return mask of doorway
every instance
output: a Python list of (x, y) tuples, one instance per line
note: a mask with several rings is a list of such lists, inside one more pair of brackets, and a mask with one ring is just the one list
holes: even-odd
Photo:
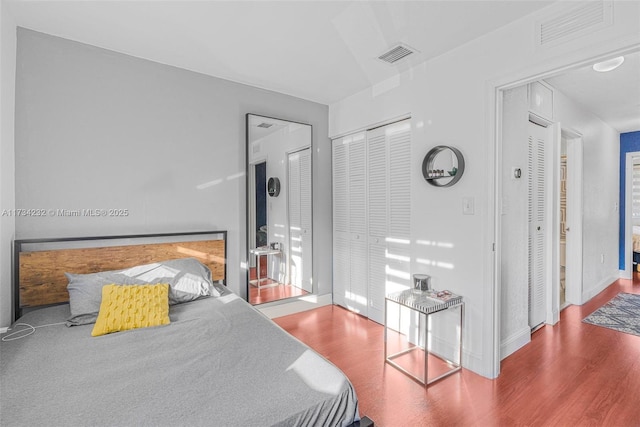
[[(249, 238), (253, 243), (255, 248), (266, 246), (268, 241), (267, 230), (267, 194), (266, 187), (267, 183), (266, 176), (266, 161), (262, 161), (250, 166), (250, 185), (256, 195), (249, 202), (252, 207), (250, 210), (251, 214), (249, 217), (250, 227), (248, 228)], [(261, 256), (260, 262), (256, 259), (250, 258), (249, 263), (249, 281), (255, 280), (259, 277), (267, 277), (267, 267), (266, 256)], [(260, 272), (257, 271), (258, 265), (260, 266)]]
[(624, 255), (625, 267), (622, 277), (628, 279), (632, 279), (638, 270), (638, 261), (640, 261), (640, 152), (627, 152), (625, 158), (625, 206), (624, 237), (625, 241), (624, 250)]
[[(561, 214), (560, 233), (560, 255), (559, 259), (561, 287), (564, 278), (564, 288), (560, 294), (560, 309), (564, 308), (571, 304), (582, 305), (583, 247), (582, 243), (583, 235), (582, 214), (583, 204), (583, 145), (581, 133), (568, 129), (561, 129), (561, 163), (564, 159), (564, 172), (561, 177), (560, 188), (561, 194), (564, 189), (564, 210)], [(561, 208), (563, 203), (561, 195)]]
[[(525, 86), (537, 79), (548, 79), (573, 71), (589, 67), (599, 60), (635, 52), (640, 47), (636, 44), (627, 48), (588, 58), (588, 66), (583, 62), (530, 75), (525, 72), (514, 73), (510, 76), (498, 78), (490, 84), (489, 94), (490, 104), (488, 108), (494, 111), (491, 115), (495, 120), (496, 126), (493, 130), (494, 142), (494, 165), (495, 175), (492, 176), (493, 196), (492, 212), (495, 248), (494, 261), (494, 287), (493, 302), (495, 307), (492, 325), (494, 329), (493, 374), (499, 375), (501, 360), (528, 342), (526, 331), (521, 320), (526, 309), (526, 301), (514, 299), (512, 293), (513, 281), (509, 280), (525, 268), (522, 263), (510, 263), (517, 241), (512, 242), (512, 246), (505, 245), (505, 212), (508, 214), (517, 208), (510, 197), (509, 190), (509, 179), (513, 188), (518, 185), (513, 173), (520, 170), (518, 160), (505, 156), (505, 151), (512, 143), (505, 137), (504, 117), (508, 110), (505, 104), (507, 95), (511, 90)], [(565, 129), (561, 129), (567, 143), (567, 150), (576, 150), (577, 155), (573, 157), (580, 168), (571, 168), (571, 154), (567, 154), (567, 179), (573, 177), (576, 191), (571, 191), (571, 183), (567, 180), (567, 204), (572, 194), (576, 208), (572, 213), (567, 209), (567, 226), (569, 230), (565, 239), (566, 256), (565, 265), (566, 304), (581, 304), (609, 278), (607, 276), (598, 283), (590, 274), (588, 278), (584, 273), (594, 270), (598, 273), (609, 265), (612, 258), (606, 258), (601, 254), (594, 256), (588, 241), (583, 241), (582, 220), (583, 182), (591, 186), (593, 174), (587, 174), (583, 181), (582, 156), (583, 144), (579, 134), (565, 136)], [(628, 91), (622, 94), (616, 93), (616, 98), (624, 102), (633, 91)], [(631, 226), (626, 228), (627, 243), (631, 246)], [(632, 249), (627, 249), (624, 254), (629, 257), (627, 265), (631, 264)], [(572, 125), (587, 130), (570, 115)], [(614, 201), (607, 197), (606, 206), (614, 207)], [(572, 251), (568, 246), (573, 241), (577, 250)], [(514, 319), (520, 322), (515, 326), (507, 324)], [(505, 278), (505, 264), (510, 264), (506, 269), (510, 276)], [(584, 142), (590, 143), (590, 135), (586, 135)], [(590, 228), (587, 237), (593, 240)], [(518, 236), (522, 235), (521, 231), (514, 229)], [(606, 222), (599, 217), (598, 224)], [(578, 260), (580, 264), (572, 263), (572, 259)], [(571, 217), (578, 221), (571, 224)], [(599, 265), (609, 262), (604, 268)], [(610, 245), (610, 239), (603, 242)], [(611, 157), (603, 157), (610, 162)], [(556, 253), (559, 259), (560, 249)], [(572, 279), (571, 272), (576, 273)], [(588, 162), (594, 157), (588, 157)], [(511, 350), (505, 353), (505, 348)], [(630, 182), (630, 176), (626, 182)], [(597, 262), (598, 267), (593, 266)]]
[(502, 305), (500, 331), (500, 354), (503, 359), (530, 341), (532, 331), (544, 325), (558, 323), (561, 308), (570, 303), (580, 304), (582, 275), (582, 146), (579, 134), (533, 112), (530, 102), (531, 86), (524, 85), (502, 91), (501, 170), (500, 240), (501, 244), (500, 280), (503, 285), (500, 289)]
[(550, 219), (548, 215), (549, 209), (548, 203), (553, 200), (547, 192), (548, 180), (554, 178), (546, 174), (548, 153), (550, 147), (549, 134), (547, 127), (529, 120), (528, 127), (528, 156), (527, 167), (528, 195), (527, 199), (528, 245), (527, 255), (528, 261), (528, 302), (529, 324), (531, 330), (535, 330), (543, 325), (547, 316), (546, 307), (548, 265), (549, 239), (549, 225)]
[(255, 211), (256, 211), (254, 228), (256, 231), (255, 247), (259, 247), (266, 246), (267, 242), (267, 236), (266, 232), (267, 222), (267, 212), (266, 169), (266, 162), (262, 162), (255, 165)]

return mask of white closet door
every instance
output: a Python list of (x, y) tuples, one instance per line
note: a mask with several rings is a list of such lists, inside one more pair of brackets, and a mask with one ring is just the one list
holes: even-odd
[(298, 153), (288, 154), (288, 192), (287, 197), (289, 224), (289, 242), (287, 250), (288, 258), (288, 267), (289, 283), (294, 286), (301, 288), (303, 267), (301, 258), (302, 250), (301, 244), (300, 191), (301, 186), (300, 179), (300, 157)]
[(411, 160), (410, 121), (406, 120), (366, 132), (333, 141), (334, 265), (334, 302), (367, 316), (374, 321), (383, 323), (385, 294), (411, 286), (410, 273), (410, 180)]
[(367, 313), (368, 287), (367, 236), (367, 212), (366, 189), (366, 162), (367, 148), (364, 134), (355, 135), (349, 145), (349, 212), (350, 246), (350, 288), (347, 297), (347, 306), (351, 309), (364, 315)]
[(410, 260), (410, 241), (411, 189), (410, 174), (411, 156), (410, 121), (406, 120), (367, 132), (368, 152), (368, 168), (367, 172), (368, 186), (367, 196), (368, 200), (369, 248), (368, 315), (370, 319), (380, 323), (384, 322), (384, 300), (387, 293), (411, 287)]
[(408, 241), (410, 237), (411, 209), (411, 175), (410, 175), (412, 159), (411, 158), (411, 141), (410, 120), (405, 121), (391, 125), (386, 132), (389, 140), (389, 231), (392, 238)]
[(350, 285), (349, 281), (350, 273), (350, 255), (349, 251), (350, 243), (348, 238), (343, 235), (338, 235), (334, 234), (333, 247), (333, 302), (343, 307), (347, 307), (347, 295), (350, 290)]
[(388, 235), (389, 223), (389, 213), (388, 156), (388, 142), (386, 136), (385, 128), (380, 128), (367, 133), (368, 156), (367, 161), (367, 187), (368, 221), (369, 225), (368, 234), (368, 257), (369, 261), (368, 276), (368, 311), (367, 315), (370, 319), (380, 323), (384, 323), (384, 302), (387, 279), (386, 273), (388, 262), (386, 255), (386, 239)]
[(309, 148), (288, 155), (288, 199), (289, 235), (288, 265), (289, 269), (289, 283), (311, 293), (312, 264), (311, 259), (311, 180), (311, 160), (310, 149)]
[(302, 278), (301, 287), (308, 292), (312, 292), (312, 209), (311, 154), (311, 149), (309, 148), (300, 152), (300, 205), (301, 243), (302, 254), (301, 256), (303, 269), (302, 270)]
[(332, 173), (333, 195), (333, 302), (347, 308), (347, 301), (346, 297), (350, 290), (350, 243), (351, 237), (349, 231), (349, 147), (352, 137), (346, 137), (332, 141)]
[(547, 131), (544, 127), (529, 122), (528, 155), (528, 205), (529, 237), (528, 241), (529, 255), (529, 324), (532, 329), (543, 323), (546, 317), (545, 300), (546, 245), (545, 240), (545, 235), (547, 223), (546, 212), (546, 193), (545, 150)]
[(348, 146), (349, 140), (344, 138), (333, 140), (332, 147), (332, 179), (333, 187), (332, 191), (333, 201), (333, 223), (334, 233), (348, 233), (349, 229), (349, 196), (348, 173), (348, 165), (349, 159), (348, 154)]

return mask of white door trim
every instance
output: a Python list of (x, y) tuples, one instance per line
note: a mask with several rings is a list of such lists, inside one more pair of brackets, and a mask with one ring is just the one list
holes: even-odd
[(566, 238), (566, 288), (565, 299), (566, 303), (580, 305), (584, 302), (582, 288), (583, 261), (582, 257), (583, 252), (583, 148), (582, 135), (578, 132), (568, 129), (562, 129), (562, 136), (567, 139), (567, 211), (568, 215), (567, 224), (570, 228)]
[(546, 232), (547, 245), (549, 249), (547, 253), (547, 267), (546, 271), (547, 277), (546, 300), (546, 324), (553, 325), (559, 321), (560, 305), (559, 299), (560, 289), (560, 257), (559, 253), (560, 241), (560, 167), (561, 139), (561, 128), (560, 123), (556, 122), (548, 126), (548, 135), (549, 139), (548, 146), (547, 160), (549, 168), (552, 172), (547, 184), (547, 194), (552, 202), (547, 207), (547, 212), (551, 229)]
[(632, 254), (633, 250), (632, 235), (633, 235), (632, 230), (633, 224), (632, 219), (633, 209), (632, 211), (633, 169), (633, 163), (635, 158), (640, 158), (640, 151), (634, 152), (627, 152), (625, 159), (625, 220), (624, 227), (625, 245), (624, 249), (625, 269), (621, 271), (621, 277), (627, 279), (632, 279), (632, 270), (633, 261)]
[(536, 68), (529, 75), (529, 70), (514, 72), (499, 78), (487, 81), (485, 88), (487, 103), (487, 130), (489, 145), (487, 160), (487, 167), (494, 173), (487, 173), (487, 179), (488, 215), (485, 239), (491, 246), (491, 250), (486, 252), (485, 265), (491, 265), (484, 278), (493, 284), (491, 291), (485, 294), (487, 303), (493, 316), (486, 316), (487, 322), (483, 326), (483, 331), (490, 331), (492, 344), (491, 367), (491, 372), (486, 372), (486, 377), (495, 378), (500, 374), (501, 354), (501, 293), (502, 285), (500, 277), (501, 259), (501, 228), (502, 224), (499, 206), (502, 196), (501, 176), (502, 166), (502, 123), (503, 95), (505, 90), (543, 79), (562, 72), (599, 61), (615, 55), (623, 55), (640, 49), (640, 44), (633, 40), (625, 47), (612, 49), (608, 51), (593, 55), (591, 50), (586, 47), (572, 56), (573, 60), (562, 63), (555, 61), (544, 64)]

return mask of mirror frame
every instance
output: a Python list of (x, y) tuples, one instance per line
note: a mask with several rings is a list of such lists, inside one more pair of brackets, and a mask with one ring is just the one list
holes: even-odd
[[(421, 168), (424, 179), (430, 184), (437, 187), (447, 187), (452, 186), (460, 180), (465, 170), (465, 164), (464, 157), (460, 151), (456, 147), (444, 145), (440, 145), (431, 149), (424, 157)], [(455, 154), (457, 164), (455, 173), (453, 176), (449, 171), (448, 175), (431, 176), (430, 173), (433, 171), (436, 158), (442, 153), (447, 151), (450, 151), (454, 156)]]
[(278, 303), (282, 301), (289, 301), (298, 299), (302, 296), (313, 295), (317, 293), (317, 286), (314, 282), (313, 278), (314, 276), (313, 272), (315, 263), (314, 258), (313, 239), (314, 233), (313, 221), (314, 215), (314, 205), (313, 201), (314, 189), (313, 173), (314, 169), (313, 139), (313, 124), (286, 119), (255, 113), (246, 113), (245, 118), (245, 192), (246, 214), (245, 229), (246, 237), (245, 241), (246, 249), (245, 253), (246, 265), (246, 295), (245, 300), (251, 304), (250, 299), (250, 268), (252, 254), (250, 252), (251, 248), (251, 244), (250, 240), (251, 236), (249, 232), (251, 219), (249, 198), (251, 185), (249, 181), (250, 175), (250, 117), (258, 117), (307, 126), (309, 126), (310, 131), (309, 146), (311, 160), (310, 161), (311, 199), (310, 201), (311, 237), (311, 291), (306, 295), (286, 297), (280, 299), (252, 305), (261, 305), (265, 304)]

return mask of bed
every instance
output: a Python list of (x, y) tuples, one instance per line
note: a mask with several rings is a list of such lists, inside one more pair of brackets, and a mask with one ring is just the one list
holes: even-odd
[[(142, 426), (212, 425), (217, 426), (343, 426), (360, 424), (357, 398), (351, 383), (339, 369), (285, 331), (225, 287), (226, 273), (226, 232), (198, 233), (125, 237), (126, 245), (115, 244), (110, 238), (90, 239), (102, 243), (99, 248), (87, 248), (87, 239), (70, 239), (17, 241), (15, 255), (16, 272), (15, 309), (19, 318), (9, 332), (24, 331), (0, 343), (0, 424), (4, 426), (42, 425), (79, 426), (91, 425)], [(113, 302), (106, 289), (116, 292), (152, 290), (168, 307), (168, 324), (124, 330), (91, 336), (102, 323)], [(103, 285), (97, 319), (88, 319), (78, 303), (99, 282), (124, 275), (137, 284)], [(185, 299), (186, 293), (169, 294), (188, 276), (188, 286), (194, 286), (193, 268), (212, 272), (195, 287), (210, 294)], [(138, 244), (140, 240), (150, 238), (163, 242)], [(162, 284), (153, 283), (154, 274), (162, 276)], [(61, 286), (69, 288), (68, 294), (65, 301)], [(62, 249), (51, 249), (51, 245), (64, 244)], [(213, 234), (223, 238), (202, 238)]]

